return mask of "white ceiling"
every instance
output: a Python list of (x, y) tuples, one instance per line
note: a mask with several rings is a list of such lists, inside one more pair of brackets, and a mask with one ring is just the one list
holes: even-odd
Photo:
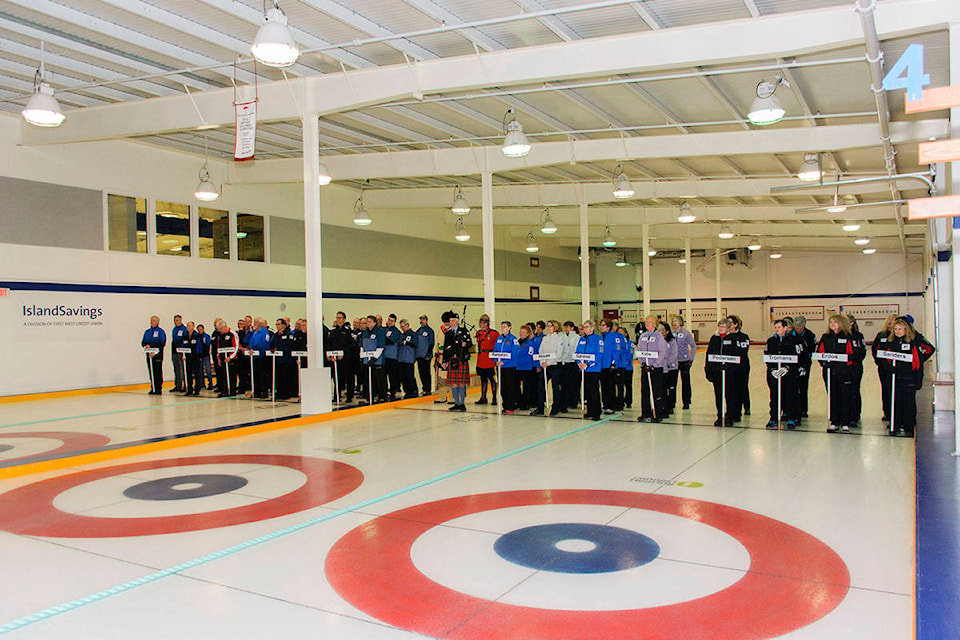
[[(501, 52), (530, 52), (533, 63), (548, 66), (582, 43), (637, 42), (609, 65), (598, 62), (594, 71), (554, 81), (540, 79), (428, 91), (372, 101), (341, 99), (342, 107), (321, 111), (321, 152), (342, 185), (368, 187), (368, 206), (448, 207), (453, 185), (462, 184), (478, 209), (480, 173), (436, 160), (497, 151), (505, 111), (512, 106), (533, 142), (555, 150), (548, 160), (501, 165), (492, 173), (498, 210), (509, 210), (513, 233), (525, 235), (546, 204), (574, 205), (578, 196), (561, 188), (572, 183), (609, 183), (620, 160), (639, 193), (625, 203), (597, 195), (590, 203), (629, 245), (638, 246), (641, 220), (657, 225), (656, 235), (672, 244), (690, 236), (704, 242), (716, 234), (711, 224), (679, 225), (672, 221), (681, 200), (688, 199), (704, 220), (727, 220), (782, 245), (859, 250), (835, 227), (840, 218), (822, 212), (798, 215), (795, 208), (829, 204), (832, 191), (771, 193), (768, 186), (792, 183), (805, 151), (822, 151), (829, 174), (852, 178), (885, 174), (881, 140), (844, 133), (856, 124), (869, 133), (878, 121), (862, 37), (829, 37), (857, 19), (853, 0), (607, 0), (282, 0), (281, 5), (305, 54), (287, 74), (250, 63), (249, 46), (261, 21), (261, 0), (0, 0), (0, 110), (19, 111), (30, 93), (42, 41), (46, 48), (46, 74), (69, 118), (61, 133), (25, 133), (25, 143), (83, 139), (71, 122), (98, 123), (97, 138), (111, 137), (111, 123), (137, 120), (136, 105), (175, 105), (189, 94), (202, 113), (217, 89), (258, 84), (264, 108), (274, 86), (305, 101), (309, 98), (299, 79), (345, 81), (347, 90), (376, 68), (399, 69), (413, 86), (430, 61), (447, 60), (498, 66)], [(301, 129), (296, 110), (266, 110), (258, 129), (257, 162), (230, 173), (238, 182), (286, 181), (301, 154)], [(932, 87), (949, 85), (949, 32), (932, 16), (917, 16), (918, 26), (881, 27), (882, 48), (888, 67), (912, 43), (922, 43)], [(200, 132), (196, 122), (187, 127), (171, 116), (171, 126), (156, 131), (130, 126), (114, 134), (201, 155), (232, 157), (234, 127), (226, 123)], [(926, 170), (917, 164), (916, 136), (947, 131), (935, 122), (947, 118), (947, 112), (905, 116), (901, 92), (889, 95), (899, 173)], [(851, 208), (842, 217), (866, 221), (881, 250), (922, 249), (926, 225), (906, 224), (901, 235), (894, 206)], [(758, 80), (784, 76), (791, 84), (776, 91), (788, 112), (785, 121), (763, 130), (745, 122)], [(880, 0), (876, 19), (885, 25), (896, 12), (944, 12), (944, 1)], [(890, 188), (882, 183), (842, 190), (850, 204), (890, 201)], [(829, 45), (791, 51), (792, 25), (801, 31), (817, 24)], [(574, 242), (576, 210), (561, 208), (553, 218), (561, 225), (560, 242)], [(702, 45), (709, 52), (700, 63), (669, 64), (668, 57), (683, 58), (682, 48)], [(900, 181), (903, 197), (923, 197), (926, 190), (919, 181)], [(749, 48), (737, 39), (745, 33), (760, 34), (754, 53), (721, 53)], [(428, 171), (412, 171), (425, 153), (434, 158)], [(644, 39), (657, 42), (664, 56), (642, 50)], [(817, 148), (804, 147), (804, 140), (837, 141)]]

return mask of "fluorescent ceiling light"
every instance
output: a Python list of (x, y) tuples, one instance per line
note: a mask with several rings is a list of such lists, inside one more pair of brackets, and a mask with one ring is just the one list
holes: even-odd
[(850, 222), (843, 224), (842, 229), (847, 232), (851, 232), (858, 231), (861, 225), (858, 223)]

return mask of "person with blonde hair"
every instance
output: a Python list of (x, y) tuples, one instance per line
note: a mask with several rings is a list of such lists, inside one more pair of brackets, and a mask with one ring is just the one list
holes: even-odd
[(891, 390), (890, 386), (892, 378), (893, 362), (887, 359), (878, 357), (878, 351), (889, 351), (889, 345), (894, 337), (894, 324), (897, 319), (897, 314), (889, 314), (886, 319), (883, 326), (874, 339), (871, 346), (872, 356), (877, 366), (877, 372), (881, 387), (882, 411), (882, 419), (885, 423), (890, 421), (891, 398)]
[(665, 413), (665, 393), (664, 370), (668, 354), (668, 346), (664, 337), (658, 327), (658, 318), (653, 315), (649, 315), (644, 319), (646, 331), (637, 337), (637, 361), (641, 366), (641, 415), (636, 419), (641, 422), (647, 421), (657, 423), (663, 420)]
[(829, 421), (828, 432), (850, 433), (850, 428), (856, 426), (857, 396), (854, 387), (857, 382), (856, 364), (862, 361), (865, 354), (865, 347), (862, 340), (853, 335), (848, 317), (839, 314), (830, 315), (828, 323), (829, 330), (822, 335), (816, 347), (816, 353), (832, 354), (839, 359), (820, 360), (824, 379), (828, 391)]
[(552, 401), (549, 416), (558, 416), (563, 405), (562, 383), (563, 379), (563, 366), (560, 361), (563, 349), (563, 334), (558, 320), (550, 320), (546, 323), (545, 332), (540, 345), (541, 366), (545, 367), (548, 380), (551, 384), (552, 394)]

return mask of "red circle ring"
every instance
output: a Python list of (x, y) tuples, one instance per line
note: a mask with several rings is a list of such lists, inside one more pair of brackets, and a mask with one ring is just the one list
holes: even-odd
[[(846, 564), (829, 546), (797, 528), (751, 512), (724, 505), (666, 495), (596, 490), (538, 490), (481, 494), (441, 500), (391, 512), (354, 529), (338, 541), (328, 554), (325, 568), (328, 581), (347, 601), (375, 618), (398, 627), (430, 636), (456, 639), (517, 638), (559, 639), (610, 638), (744, 640), (776, 637), (811, 624), (833, 610), (847, 595), (850, 579)], [(600, 504), (650, 510), (695, 520), (731, 535), (747, 548), (752, 560), (749, 572), (728, 588), (704, 597), (671, 605), (625, 610), (603, 611), (548, 610), (495, 602), (454, 591), (433, 581), (416, 569), (409, 554), (414, 541), (430, 528), (459, 517), (494, 509), (547, 504)]]
[(0, 433), (0, 440), (10, 438), (32, 438), (51, 439), (60, 441), (62, 445), (57, 448), (30, 455), (3, 459), (2, 462), (7, 463), (15, 461), (21, 462), (36, 458), (50, 456), (57, 456), (68, 453), (72, 453), (100, 447), (110, 443), (110, 438), (101, 434), (77, 432), (42, 431), (32, 432)]
[[(176, 458), (129, 464), (82, 472), (41, 481), (0, 494), (0, 530), (26, 535), (71, 538), (124, 537), (177, 533), (237, 525), (290, 514), (318, 506), (349, 494), (363, 482), (363, 473), (352, 466), (331, 460), (285, 455), (223, 455)], [(199, 464), (258, 464), (288, 467), (304, 473), (308, 479), (301, 487), (280, 497), (249, 505), (201, 513), (149, 518), (104, 518), (66, 513), (56, 508), (52, 501), (62, 492), (85, 483), (108, 477), (146, 470)]]

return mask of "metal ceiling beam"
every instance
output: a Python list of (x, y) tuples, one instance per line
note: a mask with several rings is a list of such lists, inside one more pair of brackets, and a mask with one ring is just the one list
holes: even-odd
[(682, 124), (682, 119), (678, 116), (659, 99), (653, 95), (650, 91), (638, 84), (625, 84), (624, 87), (633, 93), (661, 115), (665, 118), (666, 122), (676, 125), (678, 130), (684, 133), (689, 133), (693, 130)]
[[(332, 0), (299, 0), (305, 5), (322, 12), (359, 31), (376, 37), (393, 36), (398, 35), (362, 15)], [(436, 54), (406, 39), (398, 39), (385, 42), (390, 46), (407, 55), (419, 60), (429, 60), (437, 58)]]
[[(667, 158), (751, 154), (800, 153), (810, 148), (829, 150), (872, 147), (877, 144), (879, 125), (863, 124), (822, 126), (815, 128), (782, 128), (753, 131), (722, 132), (537, 143), (528, 157), (520, 159), (505, 158), (497, 147), (436, 149), (425, 151), (402, 151), (344, 156), (330, 159), (329, 169), (342, 178), (359, 177), (394, 177), (478, 174), (485, 170), (500, 172), (566, 163), (573, 157), (579, 162), (608, 161), (622, 159)], [(281, 160), (274, 163), (241, 163), (234, 168), (238, 180), (291, 182), (303, 171), (298, 161), (285, 166)], [(948, 122), (944, 120), (900, 121), (891, 125), (894, 141), (900, 145), (948, 135)]]
[[(288, 86), (283, 82), (260, 83), (260, 120), (265, 122), (298, 118), (301, 111), (327, 114), (417, 95), (519, 85), (575, 78), (618, 75), (644, 70), (687, 68), (769, 58), (774, 51), (781, 56), (862, 44), (862, 30), (858, 20), (846, 6), (749, 20), (716, 23), (692, 29), (662, 30), (516, 49), (351, 72), (347, 74), (328, 74), (295, 80), (303, 97), (299, 105), (290, 99)], [(58, 143), (130, 136), (197, 127), (198, 117), (190, 98), (182, 96), (142, 102), (81, 110), (56, 130), (23, 129), (24, 144)], [(960, 22), (960, 4), (952, 0), (887, 0), (877, 15), (878, 31), (885, 36), (935, 29), (954, 20)], [(232, 124), (232, 88), (192, 96), (206, 123)], [(37, 2), (53, 6), (52, 0), (10, 0), (33, 9)]]
[[(572, 41), (581, 39), (581, 36), (568, 26), (559, 18), (555, 16), (542, 16), (537, 20), (558, 37), (565, 41)], [(546, 8), (537, 0), (514, 0), (522, 10), (534, 12), (542, 11)]]
[(755, 1), (753, 0), (742, 0), (745, 6), (750, 13), (751, 17), (756, 18), (761, 17), (762, 14)]
[[(707, 89), (709, 93), (715, 97), (734, 119), (739, 120), (743, 120), (744, 116), (740, 110), (720, 88), (713, 78), (706, 76), (697, 76), (703, 86)], [(740, 125), (744, 130), (751, 130), (751, 127), (745, 122), (741, 122)], [(698, 66), (697, 70), (703, 70), (702, 66)]]
[[(262, 25), (264, 20), (264, 15), (262, 11), (244, 4), (235, 0), (198, 0), (201, 2), (258, 27)], [(342, 63), (347, 66), (358, 69), (371, 68), (378, 65), (357, 54), (342, 49), (325, 51), (324, 55)], [(288, 26), (293, 34), (296, 41), (308, 48), (313, 49), (329, 47), (331, 43), (291, 24)]]
[[(131, 29), (49, 0), (6, 0), (11, 3), (36, 12), (77, 25), (108, 37), (113, 38), (192, 65), (202, 66), (224, 62), (188, 50), (160, 39)], [(242, 69), (237, 69), (237, 78), (243, 82), (253, 84), (255, 75)], [(232, 79), (231, 70), (229, 68), (212, 71)]]
[[(83, 94), (97, 98), (100, 103), (106, 103), (130, 100), (138, 97), (127, 92), (107, 87), (83, 89)], [(55, 88), (79, 86), (86, 83), (85, 82), (66, 74), (47, 68), (45, 72), (45, 77), (48, 83)], [(32, 79), (36, 71), (36, 67), (24, 64), (7, 59), (0, 59), (0, 66), (9, 74), (18, 74), (26, 78), (31, 78), (29, 85), (32, 91), (33, 86)]]
[(457, 29), (456, 25), (465, 22), (453, 13), (432, 0), (402, 0), (407, 4), (419, 10), (425, 15), (438, 21), (442, 24), (450, 26), (457, 33), (479, 47), (488, 51), (503, 50), (504, 46), (478, 29), (474, 28)]
[[(503, 96), (499, 98), (516, 110), (518, 116), (527, 115), (549, 126), (560, 131), (566, 131), (570, 129), (569, 125), (559, 120), (548, 113), (534, 106), (525, 100), (511, 96)], [(581, 140), (585, 136), (578, 134), (572, 134), (568, 136), (575, 140)]]
[(631, 3), (630, 6), (647, 25), (652, 30), (661, 30), (664, 26), (660, 20), (648, 9), (644, 6), (642, 2)]
[(452, 147), (449, 143), (437, 140), (421, 133), (368, 114), (356, 111), (343, 114), (338, 114), (338, 118), (360, 122), (367, 126), (387, 132), (399, 138), (401, 142), (408, 142), (412, 144), (425, 144), (432, 147), (445, 148)]

